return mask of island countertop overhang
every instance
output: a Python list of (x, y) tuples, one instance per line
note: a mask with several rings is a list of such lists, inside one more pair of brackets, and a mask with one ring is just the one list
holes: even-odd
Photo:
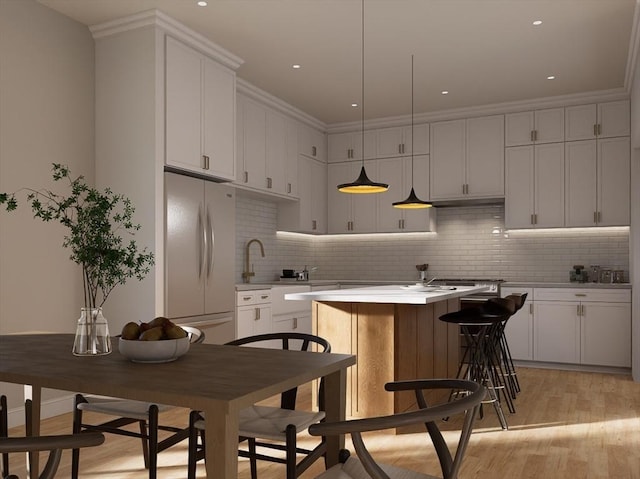
[(386, 285), (361, 288), (331, 290), (300, 293), (289, 293), (284, 296), (286, 300), (308, 300), (324, 302), (371, 303), (412, 304), (423, 305), (483, 292), (488, 290), (488, 286), (458, 286), (454, 288), (448, 287), (424, 287), (409, 285)]

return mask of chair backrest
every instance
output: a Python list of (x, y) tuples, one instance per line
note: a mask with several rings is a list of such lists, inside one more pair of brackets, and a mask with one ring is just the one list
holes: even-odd
[[(291, 350), (310, 351), (314, 346), (318, 352), (331, 353), (331, 348), (330, 344), (326, 339), (312, 334), (291, 332), (276, 332), (240, 338), (226, 343), (228, 345), (240, 346), (249, 345), (258, 346), (262, 343), (271, 347), (275, 344), (279, 344), (279, 347), (284, 350)], [(293, 388), (281, 394), (281, 408), (293, 410), (295, 407), (297, 395), (297, 388)], [(319, 384), (319, 406), (320, 410), (324, 410), (324, 381), (322, 378)]]
[(514, 293), (507, 296), (505, 297), (514, 301), (516, 306), (516, 310), (520, 310), (523, 306), (525, 303), (528, 293), (524, 292), (526, 293)]
[[(334, 422), (325, 422), (312, 425), (309, 429), (310, 434), (316, 436), (351, 434), (356, 453), (365, 470), (374, 479), (387, 479), (388, 477), (373, 458), (367, 449), (362, 438), (362, 432), (384, 430), (424, 423), (438, 456), (443, 479), (456, 479), (469, 441), (475, 417), (486, 392), (484, 386), (472, 381), (453, 379), (427, 379), (392, 382), (385, 385), (386, 391), (399, 391), (414, 390), (419, 408), (418, 410), (377, 417)], [(464, 419), (457, 446), (450, 448), (444, 439), (435, 421), (458, 414), (464, 414)], [(426, 401), (423, 390), (446, 389), (462, 393), (453, 395), (453, 401), (429, 407)], [(452, 457), (451, 450), (456, 450)]]
[[(55, 475), (59, 465), (63, 449), (73, 449), (84, 447), (98, 446), (104, 442), (104, 438), (103, 434), (96, 432), (88, 432), (76, 434), (51, 436), (28, 436), (4, 438), (0, 438), (0, 453), (17, 453), (50, 451), (47, 462), (38, 479), (52, 479)], [(7, 479), (18, 479), (17, 476), (11, 475)]]
[(187, 332), (189, 337), (191, 345), (192, 344), (202, 343), (205, 339), (205, 332), (200, 329), (195, 327), (189, 326), (185, 326), (179, 325), (183, 330)]

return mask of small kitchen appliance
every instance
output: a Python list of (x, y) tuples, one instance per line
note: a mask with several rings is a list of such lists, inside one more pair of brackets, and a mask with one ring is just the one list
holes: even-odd
[(622, 270), (613, 270), (612, 275), (612, 283), (624, 283), (624, 271)]
[(587, 272), (585, 269), (584, 265), (574, 265), (572, 271), (570, 271), (570, 281), (575, 282), (586, 283), (588, 276)]

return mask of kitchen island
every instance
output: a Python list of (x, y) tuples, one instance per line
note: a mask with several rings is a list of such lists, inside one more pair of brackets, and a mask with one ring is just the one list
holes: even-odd
[[(395, 380), (455, 377), (459, 363), (460, 337), (459, 328), (455, 325), (439, 321), (440, 315), (460, 309), (460, 297), (485, 291), (487, 286), (436, 287), (417, 285), (393, 285), (287, 294), (285, 300), (312, 300), (313, 333), (329, 340), (333, 352), (357, 355), (357, 364), (349, 369), (347, 377), (347, 394), (346, 415), (352, 417), (367, 417), (409, 410), (415, 407), (415, 397), (409, 393), (389, 393), (384, 390), (384, 384)], [(441, 398), (430, 397), (435, 401)]]

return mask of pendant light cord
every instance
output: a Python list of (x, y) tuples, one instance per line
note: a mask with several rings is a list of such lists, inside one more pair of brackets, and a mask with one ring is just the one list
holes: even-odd
[(364, 98), (365, 97), (364, 88), (364, 84), (365, 70), (364, 72), (365, 60), (364, 58), (365, 54), (365, 35), (364, 31), (365, 27), (364, 14), (364, 0), (362, 0), (362, 26), (361, 30), (362, 34), (362, 47), (361, 70), (361, 115), (362, 131), (361, 146), (362, 166), (364, 169), (365, 142), (365, 125)]
[(413, 191), (414, 185), (414, 56), (412, 53), (411, 58), (411, 186)]

